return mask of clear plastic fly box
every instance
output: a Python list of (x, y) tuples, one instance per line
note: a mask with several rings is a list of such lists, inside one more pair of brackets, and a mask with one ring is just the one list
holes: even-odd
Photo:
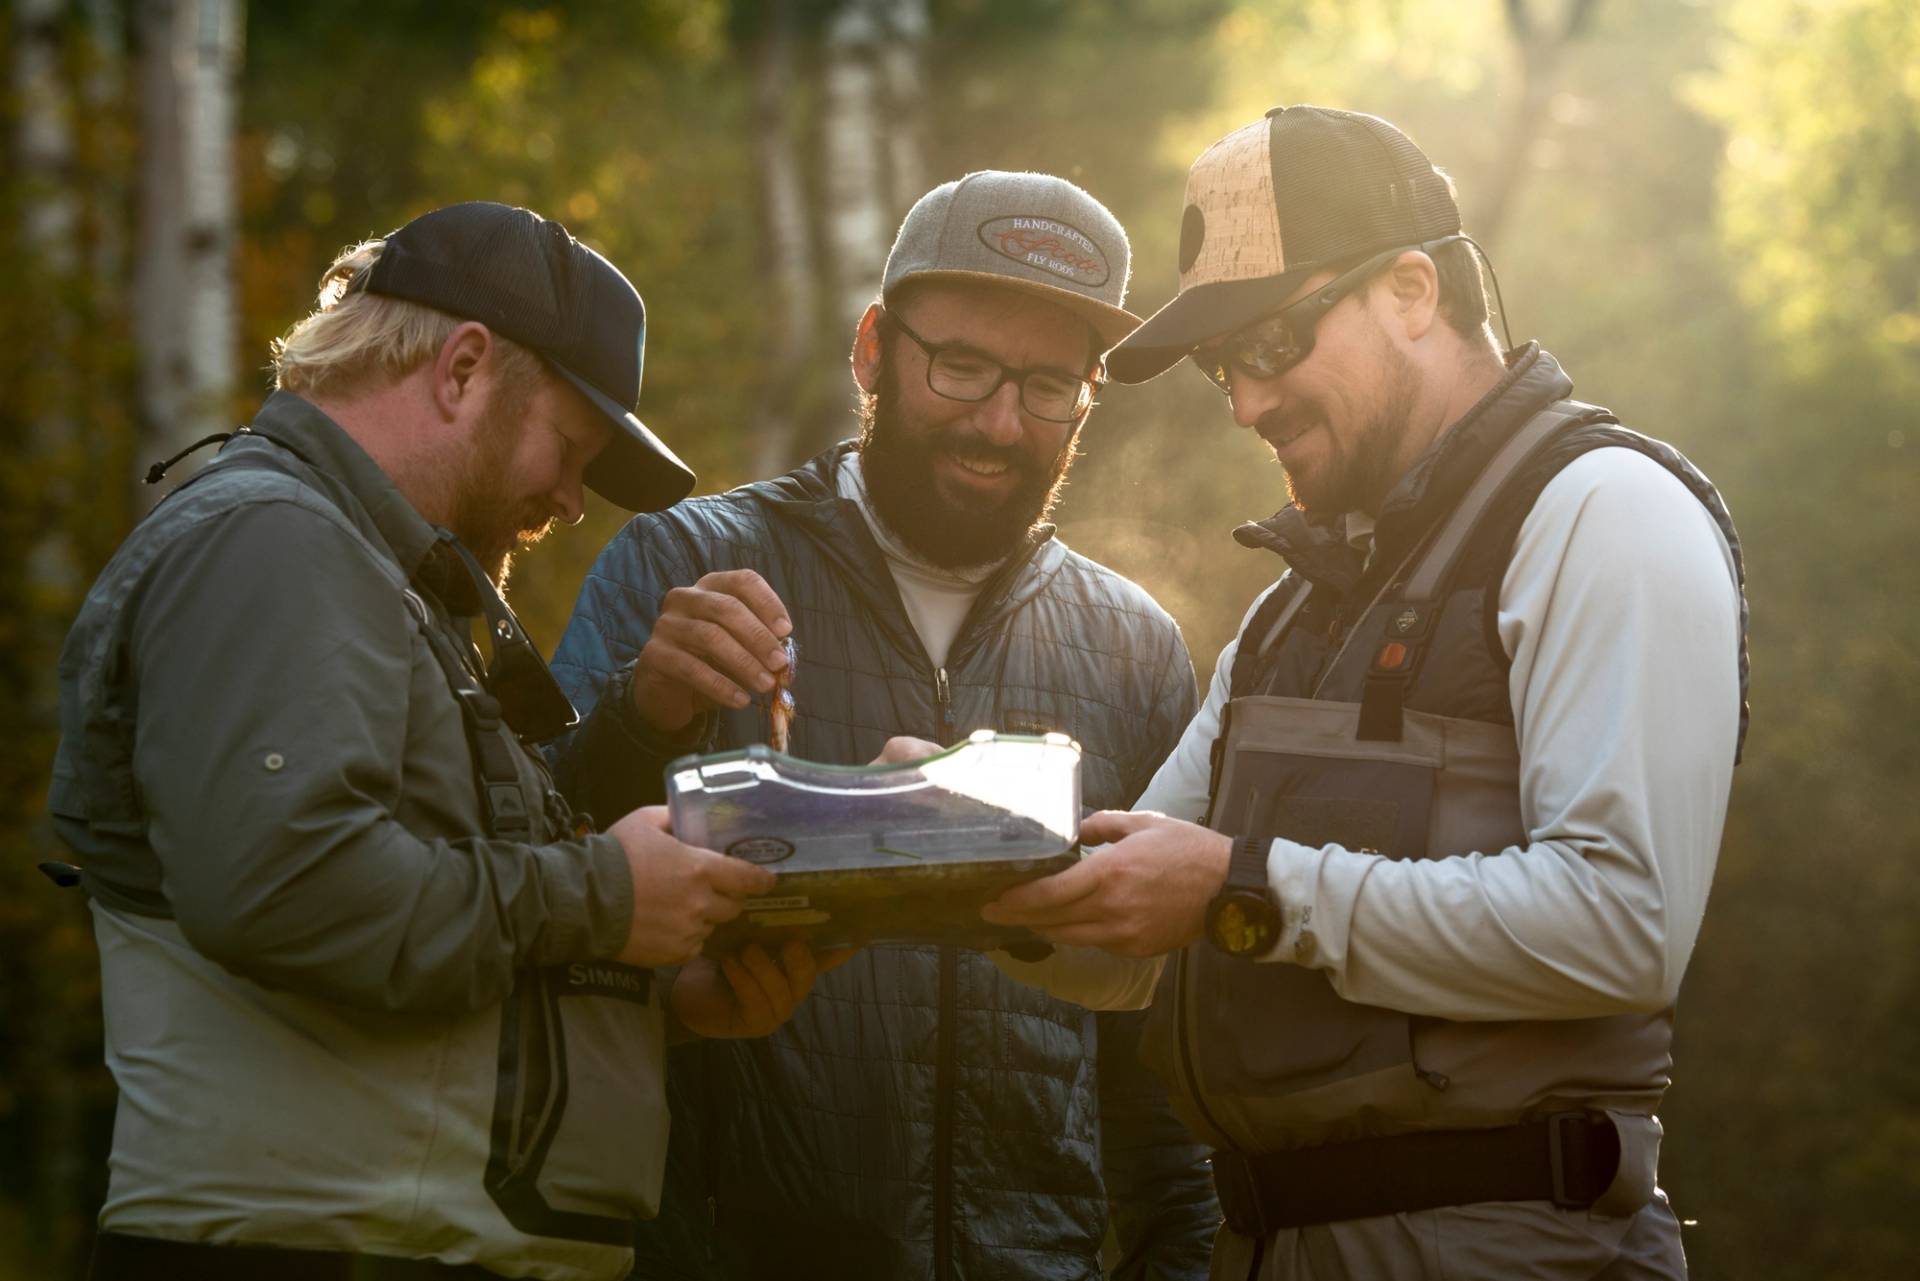
[(981, 948), (1034, 943), (1029, 931), (988, 925), (977, 911), (1011, 885), (1062, 870), (1078, 859), (1080, 747), (1064, 735), (1020, 736), (981, 731), (937, 756), (903, 764), (858, 767), (817, 764), (780, 754), (765, 746), (675, 761), (666, 772), (673, 829), (679, 840), (768, 866), (780, 877), (776, 894), (748, 902), (741, 916), (715, 930), (706, 950), (721, 955), (753, 940), (775, 945), (798, 933), (818, 948), (886, 941), (948, 943)]

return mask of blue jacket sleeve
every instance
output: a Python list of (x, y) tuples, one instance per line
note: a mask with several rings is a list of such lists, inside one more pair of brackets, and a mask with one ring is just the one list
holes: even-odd
[(664, 767), (677, 757), (700, 750), (710, 732), (710, 717), (700, 716), (681, 733), (665, 734), (643, 721), (626, 695), (633, 665), (651, 633), (668, 590), (695, 582), (701, 574), (669, 527), (659, 517), (642, 515), (629, 522), (604, 548), (589, 571), (551, 668), (581, 716), (581, 724), (547, 749), (556, 782), (576, 810), (587, 812), (604, 826), (638, 807), (665, 801)]
[[(1110, 1217), (1122, 1256), (1110, 1274), (1112, 1281), (1199, 1281), (1207, 1276), (1212, 1242), (1221, 1220), (1205, 1147), (1195, 1142), (1171, 1110), (1164, 1084), (1138, 1060), (1138, 1046), (1146, 1015), (1142, 1010), (1098, 1014), (1098, 1066), (1104, 1169)], [(1180, 736), (1197, 708), (1191, 660), (1177, 630), (1170, 628), (1171, 642), (1166, 670), (1150, 721), (1151, 751), (1142, 771), (1128, 783), (1130, 799), (1136, 797)]]

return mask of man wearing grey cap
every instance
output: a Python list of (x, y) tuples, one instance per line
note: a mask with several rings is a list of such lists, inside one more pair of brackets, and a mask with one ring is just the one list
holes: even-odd
[[(129, 536), (88, 594), (60, 659), (62, 730), (48, 810), (80, 866), (48, 865), (88, 894), (99, 944), (107, 1058), (119, 1089), (109, 1185), (91, 1276), (120, 1279), (543, 1277), (544, 1281), (613, 1281), (629, 1271), (631, 1222), (656, 1208), (667, 1136), (662, 1077), (665, 1015), (709, 1036), (764, 1035), (806, 993), (815, 965), (803, 947), (712, 963), (698, 958), (708, 933), (772, 883), (765, 870), (679, 843), (661, 810), (605, 812), (619, 821), (597, 834), (559, 798), (537, 752), (574, 714), (499, 593), (511, 554), (555, 521), (579, 518), (586, 488), (640, 510), (673, 504), (694, 476), (635, 416), (645, 319), (639, 294), (609, 262), (531, 211), (478, 201), (437, 210), (340, 254), (323, 276), (318, 307), (274, 346), (277, 390), (209, 465), (173, 490)], [(491, 661), (474, 650), (475, 619), (482, 621)], [(681, 965), (670, 987), (651, 967)]]
[(1676, 1278), (1686, 1273), (1678, 1223), (1655, 1179), (1676, 995), (1705, 907), (1746, 715), (1745, 606), (1738, 538), (1717, 491), (1682, 455), (1571, 396), (1572, 381), (1536, 342), (1503, 352), (1493, 339), (1480, 275), (1448, 181), (1402, 131), (1371, 115), (1302, 105), (1280, 109), (1216, 142), (1192, 166), (1182, 227), (1179, 295), (1110, 356), (1117, 377), (1141, 381), (1190, 358), (1282, 463), (1293, 504), (1235, 536), (1288, 562), (1222, 655), (1201, 711), (1132, 814), (1093, 815), (1082, 838), (1112, 842), (1070, 870), (1008, 892), (986, 915), (1039, 930), (1063, 946), (1046, 964), (1015, 968), (1052, 990), (1107, 1008), (1153, 1002), (1147, 1051), (1193, 1131), (1209, 1142), (1226, 1225), (1215, 1251), (1214, 1277), (1279, 1281), (1379, 1278)]
[[(1047, 521), (1103, 375), (1100, 355), (1138, 324), (1122, 307), (1130, 262), (1121, 225), (1085, 191), (1048, 175), (982, 171), (938, 187), (916, 203), (897, 233), (877, 299), (853, 334), (852, 370), (862, 398), (861, 434), (788, 475), (633, 520), (594, 565), (554, 664), (575, 702), (594, 708), (554, 760), (575, 803), (612, 813), (660, 798), (663, 766), (681, 753), (739, 747), (768, 737), (752, 702), (785, 674), (784, 641), (798, 642), (790, 751), (809, 760), (863, 765), (895, 734), (951, 743), (976, 730), (1068, 733), (1083, 746), (1082, 795), (1095, 806), (1130, 804), (1173, 743), (1195, 705), (1190, 663), (1175, 625), (1138, 586), (1064, 548)], [(1134, 1057), (1134, 1016), (1096, 1016), (1005, 978), (982, 954), (952, 947), (871, 946), (825, 977), (796, 1021), (764, 1041), (696, 1044), (670, 1054), (674, 1136), (662, 1218), (640, 1229), (638, 1276), (1073, 1279), (1098, 1274), (1111, 1211), (1125, 1277), (1199, 1276), (1218, 1219), (1201, 1156)]]

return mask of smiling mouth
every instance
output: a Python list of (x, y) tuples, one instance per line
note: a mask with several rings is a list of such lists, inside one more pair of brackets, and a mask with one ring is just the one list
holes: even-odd
[(1261, 431), (1262, 438), (1276, 451), (1284, 450), (1312, 429), (1316, 424), (1308, 422), (1290, 429)]
[(964, 456), (950, 451), (947, 456), (955, 465), (972, 475), (988, 479), (1000, 478), (1010, 470), (1007, 461)]

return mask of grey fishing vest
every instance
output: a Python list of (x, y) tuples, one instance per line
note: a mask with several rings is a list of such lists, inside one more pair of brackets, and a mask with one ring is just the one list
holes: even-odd
[[(1216, 750), (1208, 827), (1227, 834), (1254, 833), (1415, 859), (1526, 844), (1519, 794), (1520, 760), (1507, 700), (1504, 661), (1486, 623), (1517, 525), (1550, 475), (1585, 449), (1609, 444), (1640, 448), (1675, 473), (1713, 510), (1738, 557), (1730, 523), (1706, 479), (1669, 448), (1614, 426), (1604, 410), (1563, 399), (1525, 420), (1401, 564), (1340, 611), (1319, 610), (1312, 628), (1299, 627), (1315, 589), (1292, 572), (1246, 627)], [(1344, 1001), (1318, 969), (1229, 957), (1205, 942), (1184, 949), (1164, 971), (1142, 1052), (1170, 1083), (1175, 1108), (1195, 1132), (1217, 1146), (1254, 1154), (1418, 1131), (1486, 1128), (1573, 1110), (1611, 1113), (1622, 1140), (1619, 1173), (1596, 1209), (1628, 1214), (1652, 1195), (1660, 1130), (1652, 1114), (1669, 1080), (1672, 1011), (1553, 1021), (1457, 1022)]]

